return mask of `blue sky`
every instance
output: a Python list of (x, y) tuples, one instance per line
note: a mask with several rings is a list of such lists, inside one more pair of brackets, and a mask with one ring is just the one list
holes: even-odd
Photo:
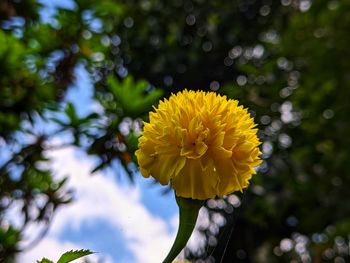
[[(162, 194), (164, 187), (153, 183), (152, 179), (146, 179), (137, 173), (134, 185), (128, 179), (120, 165), (116, 163), (113, 168), (98, 172), (93, 175), (89, 174), (96, 162), (95, 158), (88, 156), (81, 150), (73, 146), (45, 153), (52, 161), (52, 168), (57, 179), (68, 176), (68, 187), (74, 189), (75, 201), (59, 209), (56, 214), (45, 238), (34, 248), (20, 254), (17, 261), (23, 263), (31, 263), (45, 257), (56, 261), (63, 252), (73, 249), (89, 249), (99, 253), (88, 257), (93, 262), (97, 262), (99, 258), (103, 258), (107, 263), (152, 263), (161, 262), (169, 251), (176, 234), (178, 222), (178, 209), (172, 192), (166, 195)], [(65, 102), (72, 102), (76, 107), (78, 114), (82, 116), (101, 109), (97, 103), (92, 100), (92, 85), (88, 73), (83, 66), (79, 65), (76, 69), (76, 82), (70, 87)], [(41, 14), (43, 20), (49, 22), (55, 11), (55, 6), (67, 8), (74, 8), (74, 4), (71, 0), (53, 1), (40, 0), (46, 7), (42, 9)], [(29, 243), (41, 230), (40, 226), (33, 225), (27, 229), (22, 245)], [(193, 234), (189, 243), (190, 247), (195, 248), (204, 244), (203, 238), (198, 231)], [(17, 222), (19, 212), (15, 205), (8, 215), (10, 221)], [(203, 208), (199, 219), (200, 225), (209, 224)], [(50, 128), (49, 124), (38, 122), (36, 129), (42, 130)], [(52, 143), (58, 144), (68, 138), (63, 137), (53, 138)]]
[[(69, 177), (68, 185), (75, 190), (75, 201), (71, 204), (61, 208), (55, 216), (48, 234), (35, 248), (20, 255), (18, 262), (32, 262), (44, 256), (55, 260), (62, 252), (72, 249), (88, 249), (98, 252), (97, 256), (104, 259), (108, 262), (120, 262), (124, 263), (131, 262), (160, 262), (165, 256), (171, 246), (176, 233), (178, 212), (173, 193), (166, 195), (162, 194), (163, 187), (153, 183), (152, 179), (145, 179), (139, 173), (136, 176), (134, 185), (130, 182), (122, 168), (118, 163), (112, 168), (94, 175), (90, 174), (95, 162), (94, 158), (86, 155), (83, 151), (74, 147), (69, 147), (64, 149), (47, 152), (48, 156), (52, 159), (52, 167), (57, 178), (65, 176)], [(76, 71), (76, 81), (69, 90), (66, 99), (74, 104), (78, 110), (78, 114), (82, 116), (99, 109), (98, 105), (92, 101), (92, 85), (89, 79), (89, 75), (83, 66), (77, 66)], [(26, 233), (29, 241), (39, 229), (34, 226)], [(58, 143), (65, 138), (55, 138), (53, 143)]]
[[(159, 187), (149, 187), (149, 181), (138, 177), (135, 184), (116, 182), (116, 171), (112, 172), (101, 173), (91, 176), (89, 172), (93, 166), (92, 160), (77, 149), (67, 148), (47, 154), (54, 160), (52, 165), (57, 177), (68, 175), (69, 179), (68, 185), (75, 189), (75, 201), (71, 204), (61, 208), (57, 213), (48, 234), (40, 244), (32, 250), (25, 253), (19, 258), (18, 262), (33, 262), (42, 256), (55, 259), (64, 251), (74, 248), (79, 249), (84, 248), (99, 252), (97, 257), (104, 257), (110, 262), (160, 262), (170, 246), (175, 234), (177, 222), (177, 209), (172, 195), (162, 196), (159, 192)], [(158, 212), (160, 207), (165, 205), (167, 206), (168, 213)], [(27, 234), (32, 234), (37, 231), (33, 229)]]

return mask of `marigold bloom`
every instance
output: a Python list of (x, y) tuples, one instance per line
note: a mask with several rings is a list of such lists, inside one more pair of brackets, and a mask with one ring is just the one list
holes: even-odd
[(152, 176), (164, 186), (170, 182), (175, 190), (177, 196), (188, 198), (203, 200), (217, 196), (221, 197), (236, 191), (241, 191), (248, 186), (250, 178), (255, 172), (254, 168), (261, 163), (259, 156), (260, 152), (258, 147), (260, 143), (256, 135), (257, 131), (255, 123), (246, 109), (238, 105), (238, 101), (226, 98), (213, 92), (193, 91), (185, 91), (171, 95), (168, 100), (160, 101), (158, 108), (149, 114), (150, 119), (149, 123), (145, 123), (142, 135), (139, 139), (139, 148), (136, 153), (141, 173), (144, 177)]

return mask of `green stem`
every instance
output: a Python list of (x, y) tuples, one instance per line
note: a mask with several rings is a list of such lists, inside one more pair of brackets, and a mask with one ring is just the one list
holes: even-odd
[(191, 235), (195, 226), (200, 208), (201, 208), (205, 201), (201, 200), (197, 200), (189, 198), (185, 198), (176, 196), (176, 201), (178, 205), (179, 209), (179, 226), (177, 234), (173, 245), (169, 253), (163, 262), (164, 263), (171, 263), (177, 256), (185, 246)]

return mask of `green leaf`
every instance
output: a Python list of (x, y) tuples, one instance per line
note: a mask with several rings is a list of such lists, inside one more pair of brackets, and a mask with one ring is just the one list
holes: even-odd
[(72, 125), (77, 124), (77, 123), (79, 119), (78, 115), (77, 117), (75, 106), (70, 102), (68, 102), (66, 107), (64, 111), (65, 111), (65, 112), (69, 118), (71, 122)]
[(42, 258), (44, 259), (41, 259), (41, 261), (37, 261), (37, 263), (52, 263), (54, 262), (46, 258)]
[(156, 89), (150, 92), (146, 92), (149, 83), (145, 81), (135, 81), (131, 76), (127, 76), (122, 82), (117, 81), (117, 79), (113, 77), (109, 77), (107, 80), (108, 87), (113, 94), (116, 100), (122, 108), (126, 115), (133, 117), (137, 117), (141, 114), (150, 110), (152, 106), (158, 101), (162, 94), (161, 90)]
[(111, 15), (112, 14), (118, 17), (119, 16), (123, 15), (123, 7), (115, 2), (111, 1), (110, 2), (106, 1), (104, 2), (102, 2), (97, 5), (94, 6), (95, 9), (97, 13), (102, 15), (109, 14)]
[(83, 250), (77, 250), (73, 251), (73, 250), (67, 252), (62, 255), (57, 262), (58, 263), (66, 263), (71, 262), (82, 257), (95, 253), (89, 250), (85, 250), (81, 249)]

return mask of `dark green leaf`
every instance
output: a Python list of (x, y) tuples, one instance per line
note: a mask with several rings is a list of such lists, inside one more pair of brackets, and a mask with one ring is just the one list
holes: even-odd
[(46, 258), (44, 258), (39, 261), (36, 262), (38, 263), (52, 263), (54, 262)]
[(62, 255), (57, 262), (58, 263), (68, 263), (80, 258), (94, 253), (89, 250), (85, 250), (81, 249), (83, 250), (77, 250), (73, 251), (73, 250), (67, 252)]

